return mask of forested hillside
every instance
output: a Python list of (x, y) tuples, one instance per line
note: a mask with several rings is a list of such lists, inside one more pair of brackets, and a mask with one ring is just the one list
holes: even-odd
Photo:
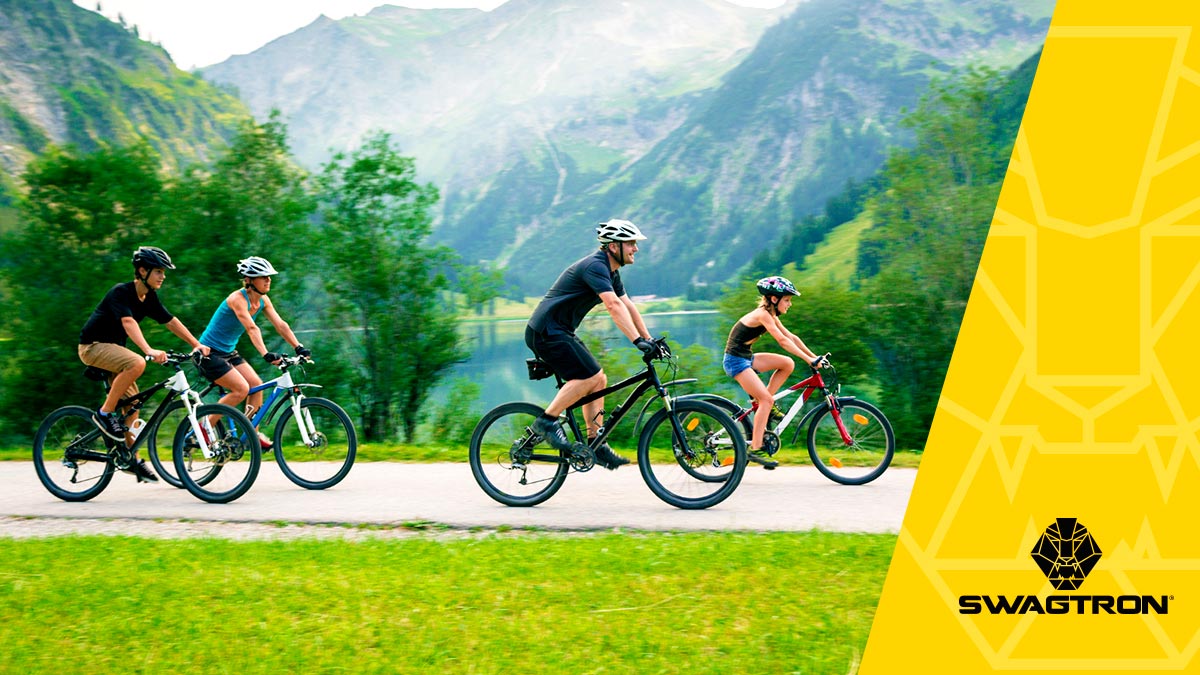
[[(922, 447), (931, 421), (1037, 65), (1039, 53), (1010, 73), (974, 69), (936, 81), (902, 124), (914, 134), (914, 146), (891, 151), (883, 170), (830, 199), (823, 213), (802, 221), (756, 259), (741, 283), (721, 302), (729, 320), (753, 300), (752, 278), (785, 271), (796, 279), (803, 294), (786, 322), (815, 349), (833, 352), (841, 374), (849, 381), (874, 391), (897, 430), (903, 447)], [(837, 255), (812, 253), (820, 243), (836, 241)]]
[[(118, 24), (65, 0), (0, 0), (0, 165), (6, 178), (18, 175), (28, 161), (52, 145), (74, 145), (88, 152), (104, 145), (146, 142), (166, 165), (177, 168), (190, 161), (208, 159), (234, 135), (238, 122), (249, 118), (249, 111), (237, 98), (198, 77), (178, 70), (163, 49), (140, 39), (136, 26)], [(13, 185), (6, 185), (11, 198)]]

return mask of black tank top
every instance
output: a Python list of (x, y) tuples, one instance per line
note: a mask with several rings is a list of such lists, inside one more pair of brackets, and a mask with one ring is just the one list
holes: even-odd
[(766, 327), (762, 325), (755, 327), (746, 327), (740, 320), (735, 323), (729, 335), (725, 349), (725, 353), (744, 358), (753, 358), (753, 353), (751, 349), (751, 343), (767, 331)]

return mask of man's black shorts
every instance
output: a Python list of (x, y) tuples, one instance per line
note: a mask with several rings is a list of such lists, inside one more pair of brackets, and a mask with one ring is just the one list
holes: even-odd
[(601, 371), (601, 366), (580, 339), (574, 334), (552, 330), (546, 333), (538, 333), (527, 326), (525, 337), (526, 344), (536, 356), (548, 364), (557, 375), (564, 380), (577, 380), (588, 379)]
[(211, 350), (210, 355), (199, 360), (198, 369), (202, 376), (211, 381), (215, 381), (221, 378), (235, 367), (245, 362), (244, 358), (240, 356), (236, 350), (228, 353)]

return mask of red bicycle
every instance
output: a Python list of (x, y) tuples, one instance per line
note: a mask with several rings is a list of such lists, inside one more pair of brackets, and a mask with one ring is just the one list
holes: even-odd
[[(874, 480), (884, 473), (894, 457), (895, 441), (893, 429), (886, 417), (876, 406), (852, 396), (840, 396), (840, 384), (828, 385), (819, 368), (810, 366), (812, 372), (810, 376), (778, 392), (761, 448), (772, 456), (780, 449), (782, 437), (796, 422), (791, 443), (797, 443), (805, 429), (808, 453), (814, 466), (825, 476), (839, 484), (860, 485)], [(700, 393), (680, 398), (695, 398), (713, 403), (728, 413), (742, 428), (748, 445), (752, 432), (753, 414), (759, 405), (756, 401), (749, 409), (717, 394)], [(785, 413), (779, 409), (779, 402), (798, 392), (797, 397)], [(819, 392), (818, 403), (801, 416), (802, 409), (815, 392)], [(837, 378), (827, 353), (819, 363), (831, 371), (831, 380)]]

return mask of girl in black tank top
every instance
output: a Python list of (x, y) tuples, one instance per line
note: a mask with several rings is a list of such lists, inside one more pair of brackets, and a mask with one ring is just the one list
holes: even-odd
[[(820, 357), (807, 347), (800, 338), (786, 329), (778, 318), (790, 309), (793, 296), (800, 295), (791, 283), (781, 277), (768, 277), (757, 282), (761, 297), (759, 305), (736, 322), (731, 330), (725, 347), (724, 366), (726, 373), (735, 379), (752, 399), (760, 403), (755, 413), (749, 458), (771, 470), (779, 464), (761, 450), (769, 417), (774, 408), (774, 396), (794, 370), (794, 361), (785, 355), (752, 351), (752, 344), (765, 333), (769, 333), (783, 349), (812, 363)], [(769, 382), (765, 385), (759, 377), (759, 373), (770, 373)]]

